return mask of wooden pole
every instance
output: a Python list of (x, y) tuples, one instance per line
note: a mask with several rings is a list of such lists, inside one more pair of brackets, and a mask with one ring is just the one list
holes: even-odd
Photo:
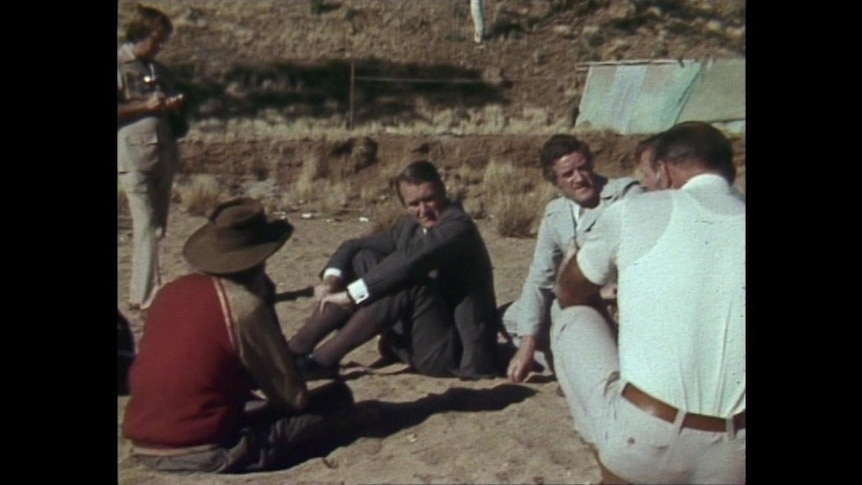
[(354, 95), (355, 73), (355, 64), (353, 60), (351, 60), (350, 75), (349, 107), (349, 124), (348, 129), (352, 131), (353, 127), (354, 117)]

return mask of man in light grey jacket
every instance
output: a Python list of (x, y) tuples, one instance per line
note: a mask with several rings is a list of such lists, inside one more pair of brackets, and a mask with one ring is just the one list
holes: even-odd
[(503, 323), (518, 349), (508, 365), (507, 374), (513, 382), (522, 382), (534, 367), (534, 360), (545, 367), (553, 367), (549, 344), (550, 308), (555, 297), (553, 289), (559, 265), (571, 239), (580, 240), (595, 222), (601, 212), (610, 204), (618, 200), (643, 191), (636, 179), (628, 177), (610, 179), (594, 173), (592, 155), (587, 144), (571, 135), (557, 134), (548, 139), (541, 149), (540, 160), (545, 178), (557, 187), (562, 194), (547, 204), (540, 227), (531, 265), (520, 296), (508, 307), (503, 316)]

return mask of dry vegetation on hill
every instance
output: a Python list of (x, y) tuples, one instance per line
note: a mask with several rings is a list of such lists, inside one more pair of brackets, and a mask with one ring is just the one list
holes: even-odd
[[(160, 58), (176, 72), (188, 94), (192, 130), (182, 143), (182, 171), (177, 198), (186, 200), (197, 213), (201, 200), (210, 202), (214, 183), (224, 196), (245, 193), (267, 199), (274, 209), (332, 214), (347, 210), (378, 217), (390, 210), (386, 177), (407, 161), (424, 156), (446, 167), (448, 185), (459, 193), (474, 215), (491, 217), (517, 200), (491, 200), (490, 196), (546, 198), (536, 167), (536, 151), (548, 134), (572, 131), (586, 74), (582, 63), (601, 60), (669, 58), (745, 57), (745, 1), (732, 0), (487, 0), (485, 4), (488, 39), (481, 45), (472, 44), (472, 24), (467, 0), (352, 0), (313, 2), (302, 0), (154, 0), (146, 3), (162, 9), (174, 19), (176, 30)], [(596, 149), (598, 167), (610, 176), (629, 173), (634, 138), (605, 133), (582, 133)], [(508, 188), (483, 190), (481, 172), (491, 162), (522, 171), (540, 193)], [(734, 139), (741, 176), (738, 184), (744, 192), (745, 136)], [(119, 1), (118, 39), (133, 4), (131, 0)], [(351, 118), (350, 66), (356, 75)], [(364, 151), (366, 137), (377, 145), (369, 158)], [(381, 82), (370, 78), (406, 78), (417, 82)], [(200, 174), (215, 176), (202, 184)]]

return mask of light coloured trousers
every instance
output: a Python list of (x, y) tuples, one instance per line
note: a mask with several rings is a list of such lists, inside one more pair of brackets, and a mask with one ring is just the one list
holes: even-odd
[(485, 24), (483, 10), (483, 0), (470, 0), (471, 14), (474, 26), (474, 40), (477, 44), (481, 42), (485, 34)]
[[(550, 328), (551, 324), (550, 313), (550, 305), (553, 300), (548, 300), (545, 309), (542, 313), (540, 327), (538, 333), (535, 337), (537, 338), (536, 350), (534, 354), (534, 360), (546, 369), (553, 371), (553, 358), (550, 346)], [(520, 348), (521, 340), (524, 336), (519, 333), (519, 321), (525, 318), (524, 313), (525, 313), (523, 300), (520, 298), (516, 300), (507, 308), (502, 317), (502, 321), (505, 328), (511, 337), (516, 347)]]
[(614, 474), (633, 483), (746, 483), (746, 430), (740, 430), (733, 436), (727, 432), (713, 432), (682, 428), (681, 423), (685, 413), (679, 412), (674, 424), (650, 415), (620, 396), (626, 382), (620, 375), (619, 355), (615, 337), (605, 319), (591, 307), (577, 306), (561, 310), (556, 301), (552, 308), (551, 346), (554, 356), (557, 379), (563, 390), (577, 430), (583, 438), (597, 449), (600, 462)]
[(122, 172), (117, 174), (127, 198), (132, 218), (133, 236), (132, 270), (129, 291), (129, 302), (145, 308), (149, 306), (161, 282), (158, 255), (158, 241), (166, 232), (168, 215), (174, 171), (171, 163), (159, 163), (153, 170)]

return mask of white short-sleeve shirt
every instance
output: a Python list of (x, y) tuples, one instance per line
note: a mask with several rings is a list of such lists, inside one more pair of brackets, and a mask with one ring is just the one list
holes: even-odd
[(586, 278), (599, 286), (617, 277), (620, 328), (619, 337), (620, 368), (622, 376), (647, 393), (685, 411), (716, 416), (729, 416), (745, 410), (745, 203), (723, 178), (712, 173), (692, 177), (681, 189), (652, 192), (622, 201), (608, 208), (585, 239), (577, 256), (579, 267)]

